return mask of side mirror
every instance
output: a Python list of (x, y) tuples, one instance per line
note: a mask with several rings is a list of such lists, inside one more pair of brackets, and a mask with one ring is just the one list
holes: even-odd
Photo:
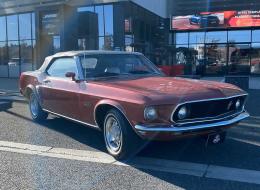
[(68, 72), (64, 75), (68, 78), (72, 78), (72, 81), (76, 81), (76, 77), (75, 79), (76, 75), (74, 72)]

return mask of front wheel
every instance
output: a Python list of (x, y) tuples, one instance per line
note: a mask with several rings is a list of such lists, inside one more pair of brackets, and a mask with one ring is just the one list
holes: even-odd
[(42, 110), (42, 109), (35, 94), (36, 93), (31, 93), (29, 99), (29, 107), (31, 115), (33, 120), (37, 122), (40, 122), (44, 120), (48, 117), (48, 113)]
[(115, 109), (111, 109), (106, 115), (104, 122), (104, 137), (106, 145), (107, 151), (114, 157), (119, 160), (122, 160), (127, 159), (133, 156), (139, 152), (143, 147), (141, 146), (143, 145), (142, 140), (133, 130), (131, 126), (124, 116), (117, 110)]

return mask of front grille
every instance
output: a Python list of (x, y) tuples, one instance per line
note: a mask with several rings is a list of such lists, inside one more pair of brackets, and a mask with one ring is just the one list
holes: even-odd
[[(172, 121), (177, 122), (184, 122), (188, 120), (194, 120), (212, 118), (216, 118), (223, 115), (234, 114), (234, 113), (242, 111), (246, 99), (246, 95), (242, 96), (241, 96), (224, 99), (218, 99), (201, 101), (191, 102), (186, 103), (179, 105), (172, 115)], [(178, 117), (178, 113), (182, 106), (186, 106), (188, 110), (188, 117), (182, 120), (181, 121)], [(238, 99), (241, 101), (241, 105), (237, 110), (235, 104)]]

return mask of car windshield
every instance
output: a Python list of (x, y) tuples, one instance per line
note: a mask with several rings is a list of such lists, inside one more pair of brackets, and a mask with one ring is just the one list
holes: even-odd
[(152, 63), (145, 57), (141, 55), (131, 54), (101, 54), (97, 55), (85, 55), (80, 57), (80, 61), (82, 66), (84, 78), (96, 78), (122, 76), (145, 76), (158, 75), (162, 75), (162, 74), (156, 66)]

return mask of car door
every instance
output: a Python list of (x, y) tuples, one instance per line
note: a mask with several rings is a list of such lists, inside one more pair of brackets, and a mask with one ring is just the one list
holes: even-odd
[(78, 76), (78, 68), (76, 60), (72, 57), (64, 57), (62, 58), (58, 58), (52, 61), (50, 65), (46, 71), (46, 76), (43, 81), (43, 85), (40, 87), (40, 91), (42, 102), (43, 108), (51, 112), (64, 116), (75, 119), (77, 119), (78, 107), (78, 102), (79, 98), (78, 94), (79, 92), (80, 84), (70, 78), (66, 78), (66, 73), (70, 72), (74, 72), (76, 75), (76, 79)]

